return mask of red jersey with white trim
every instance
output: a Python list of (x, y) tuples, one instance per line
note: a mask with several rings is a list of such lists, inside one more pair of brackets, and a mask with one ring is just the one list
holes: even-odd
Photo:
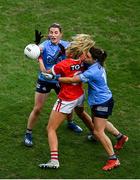
[[(83, 63), (82, 65), (81, 61), (72, 59), (65, 59), (52, 67), (52, 71), (54, 75), (59, 74), (62, 76), (60, 77), (73, 77), (73, 76), (78, 74), (82, 72), (83, 70)], [(82, 83), (74, 83), (70, 84), (62, 83), (60, 84), (61, 88), (60, 91), (58, 95), (58, 99), (59, 98), (65, 101), (72, 101), (78, 98), (83, 94), (84, 94), (84, 91), (82, 87)]]

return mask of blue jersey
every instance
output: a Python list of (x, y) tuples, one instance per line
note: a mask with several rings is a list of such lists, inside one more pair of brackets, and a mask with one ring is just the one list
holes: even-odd
[[(59, 52), (60, 54), (61, 48), (60, 49), (59, 45), (56, 45), (54, 44), (49, 40), (47, 40), (45, 41), (38, 46), (41, 47), (42, 51), (42, 56), (44, 65), (46, 69), (47, 70), (51, 69), (53, 65), (54, 65), (66, 58), (67, 57), (63, 54), (61, 54), (58, 58)], [(42, 73), (39, 73), (39, 77), (37, 77), (41, 80), (46, 81), (51, 83), (55, 83), (58, 81), (54, 80), (47, 80), (40, 74)], [(59, 44), (61, 44), (64, 48), (68, 48), (67, 47), (69, 44), (69, 42), (67, 41), (60, 40)]]
[(105, 102), (111, 98), (112, 96), (112, 94), (107, 84), (106, 75), (105, 69), (97, 61), (96, 63), (90, 66), (89, 66), (87, 70), (81, 74), (79, 76), (82, 82), (88, 82), (88, 102), (90, 106), (98, 104), (101, 104)]

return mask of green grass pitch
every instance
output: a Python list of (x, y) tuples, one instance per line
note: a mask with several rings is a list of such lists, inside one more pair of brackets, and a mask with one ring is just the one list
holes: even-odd
[[(140, 55), (139, 51), (140, 43), (140, 25), (139, 21), (140, 13), (139, 8), (140, 0), (46, 0), (12, 0), (1, 0), (0, 3), (0, 67), (0, 179), (84, 179), (124, 179), (128, 178), (132, 179), (139, 178), (140, 164), (140, 114), (140, 64), (139, 59)], [(102, 146), (98, 143), (94, 144), (86, 139), (88, 131), (82, 122), (74, 115), (75, 120), (84, 130), (82, 134), (77, 135), (67, 129), (66, 122), (64, 122), (58, 131), (61, 167), (57, 170), (42, 170), (38, 168), (38, 164), (48, 161), (50, 156), (45, 129), (49, 116), (51, 110), (56, 99), (56, 94), (52, 92), (33, 131), (34, 144), (34, 148), (26, 148), (23, 144), (23, 138), (25, 131), (28, 116), (32, 109), (34, 101), (34, 92), (38, 69), (38, 63), (35, 61), (30, 61), (25, 58), (23, 52), (25, 46), (34, 41), (34, 30), (37, 29), (46, 34), (49, 25), (54, 22), (59, 22), (63, 27), (64, 33), (63, 38), (69, 40), (71, 36), (77, 33), (87, 33), (93, 35), (97, 45), (105, 49), (108, 53), (108, 57), (106, 64), (109, 85), (112, 91), (116, 102), (113, 114), (109, 120), (122, 132), (129, 136), (129, 140), (124, 148), (120, 151), (119, 156), (121, 163), (120, 167), (109, 172), (102, 171), (101, 168), (106, 161), (107, 156)], [(87, 104), (85, 101), (85, 110), (91, 113)], [(114, 137), (109, 135), (113, 143), (116, 141)]]

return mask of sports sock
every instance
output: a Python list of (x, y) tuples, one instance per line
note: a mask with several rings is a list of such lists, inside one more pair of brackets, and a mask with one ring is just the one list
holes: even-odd
[(109, 160), (116, 160), (117, 158), (116, 154), (112, 154), (114, 155), (109, 156)]
[(70, 123), (73, 123), (73, 120), (69, 120), (66, 122)]
[(28, 129), (27, 128), (26, 133), (32, 134), (32, 129)]
[(122, 135), (124, 134), (120, 133), (116, 136), (117, 140), (119, 140), (124, 136)]
[(58, 160), (58, 156), (59, 156), (57, 149), (56, 151), (51, 151), (51, 160)]

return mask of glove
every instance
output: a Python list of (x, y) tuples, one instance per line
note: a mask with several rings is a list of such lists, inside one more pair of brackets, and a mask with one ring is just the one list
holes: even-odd
[(35, 41), (34, 41), (37, 46), (40, 42), (42, 37), (43, 37), (42, 33), (37, 30), (35, 30)]
[(42, 72), (40, 73), (46, 78), (44, 79), (51, 80), (58, 80), (59, 77), (54, 75)]

